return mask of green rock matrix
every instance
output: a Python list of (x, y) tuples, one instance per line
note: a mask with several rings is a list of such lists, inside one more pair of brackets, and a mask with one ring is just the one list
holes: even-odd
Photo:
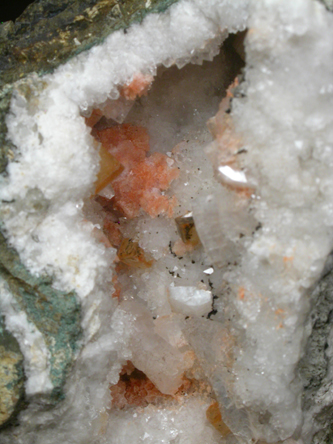
[(16, 339), (5, 329), (4, 320), (0, 315), (0, 427), (8, 423), (8, 421), (18, 409), (24, 395), (24, 382), (23, 357)]
[(0, 233), (0, 276), (5, 279), (11, 292), (14, 296), (20, 307), (26, 314), (29, 321), (33, 323), (42, 334), (51, 355), (50, 363), (51, 365), (50, 378), (54, 387), (52, 395), (53, 400), (57, 400), (63, 397), (63, 386), (67, 372), (71, 365), (75, 354), (78, 349), (78, 341), (81, 336), (81, 317), (80, 306), (74, 294), (57, 291), (52, 288), (52, 279), (47, 276), (37, 278), (31, 275), (21, 263), (17, 253), (6, 245), (5, 237)]
[(49, 72), (72, 57), (103, 41), (108, 35), (117, 30), (126, 28), (132, 23), (141, 22), (148, 13), (162, 12), (178, 0), (127, 0), (46, 0), (32, 3), (15, 23), (6, 21), (0, 28), (0, 86), (7, 83), (12, 83), (31, 72), (44, 73)]

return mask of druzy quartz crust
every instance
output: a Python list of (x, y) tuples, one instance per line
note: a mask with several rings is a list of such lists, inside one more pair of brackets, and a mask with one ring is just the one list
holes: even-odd
[(333, 212), (332, 197), (333, 19), (329, 3), (312, 0), (224, 0), (134, 1), (44, 1), (32, 4), (16, 23), (0, 26), (1, 73), (0, 302), (0, 443), (73, 443), (126, 444), (130, 442), (212, 444), (327, 444), (332, 442), (332, 286)]

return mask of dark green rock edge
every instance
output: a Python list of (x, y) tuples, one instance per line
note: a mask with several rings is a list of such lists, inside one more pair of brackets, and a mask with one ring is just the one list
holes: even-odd
[[(15, 82), (23, 80), (31, 73), (35, 73), (39, 76), (50, 72), (71, 58), (101, 42), (111, 33), (120, 29), (126, 30), (132, 23), (140, 23), (148, 13), (160, 13), (178, 0), (35, 0), (15, 22), (7, 22), (0, 25), (0, 174), (5, 178), (7, 163), (15, 157), (16, 148), (7, 138), (7, 129), (5, 119), (8, 113)], [(81, 319), (80, 308), (74, 293), (66, 294), (52, 289), (52, 279), (47, 276), (39, 278), (33, 277), (21, 263), (17, 252), (7, 245), (6, 237), (0, 222), (0, 278), (5, 279), (20, 308), (25, 311), (28, 318), (41, 332), (51, 355), (51, 366), (50, 377), (54, 387), (53, 392), (46, 401), (52, 404), (64, 398), (63, 389), (68, 371), (80, 346), (81, 328)], [(24, 400), (22, 355), (18, 349), (16, 357), (18, 361), (12, 376), (13, 383), (12, 388), (19, 395), (11, 408), (12, 417), (21, 408), (25, 406)], [(3, 342), (3, 351), (10, 352), (11, 343), (8, 334)]]
[(43, 335), (45, 341), (51, 355), (50, 363), (51, 367), (50, 378), (54, 387), (51, 397), (52, 402), (63, 398), (63, 387), (67, 374), (79, 345), (78, 341), (81, 336), (81, 318), (80, 307), (74, 293), (63, 293), (52, 288), (52, 278), (46, 276), (39, 278), (32, 276), (20, 262), (18, 255), (14, 250), (8, 247), (4, 236), (0, 233), (0, 274), (6, 281), (11, 292), (14, 296), (20, 307), (26, 314), (29, 321), (33, 323)]
[(4, 426), (11, 425), (16, 415), (22, 407), (24, 403), (24, 382), (23, 357), (19, 345), (14, 337), (5, 328), (4, 320), (0, 315), (0, 391), (1, 395), (0, 400), (0, 423)]
[(27, 8), (24, 13), (14, 22), (6, 22), (0, 25), (0, 174), (4, 172), (8, 161), (8, 153), (11, 154), (12, 146), (6, 139), (6, 132), (5, 117), (8, 112), (13, 86), (15, 82), (34, 72), (41, 76), (50, 72), (73, 57), (95, 45), (99, 44), (109, 35), (113, 32), (120, 29), (126, 30), (131, 24), (141, 22), (148, 13), (161, 13), (178, 0), (37, 0)]
[(9, 110), (12, 93), (12, 86), (8, 86), (3, 88), (0, 92), (0, 175), (6, 175), (6, 169), (9, 159), (13, 156), (12, 151), (14, 147), (10, 142), (6, 139), (7, 129), (5, 121), (5, 117)]
[(31, 4), (26, 10), (15, 22), (5, 22), (0, 28), (0, 86), (9, 83), (13, 83), (33, 71), (40, 75), (49, 72), (72, 57), (103, 41), (109, 34), (117, 30), (126, 28), (133, 23), (142, 21), (145, 16), (149, 13), (163, 12), (177, 0), (128, 0), (38, 0)]

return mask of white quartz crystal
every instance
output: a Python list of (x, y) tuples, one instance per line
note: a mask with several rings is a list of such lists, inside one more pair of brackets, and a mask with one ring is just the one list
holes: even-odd
[(169, 288), (169, 298), (171, 307), (173, 311), (189, 316), (193, 315), (200, 316), (207, 314), (211, 311), (212, 305), (212, 295), (210, 291), (205, 290), (190, 286), (177, 286), (171, 285)]
[(130, 332), (130, 347), (132, 351), (131, 361), (137, 369), (142, 370), (162, 393), (169, 394), (175, 393), (182, 383), (182, 376), (187, 368), (188, 364), (183, 354), (157, 334), (154, 329), (154, 324), (149, 311), (142, 305), (133, 301), (131, 302), (127, 301), (120, 304), (118, 310), (123, 310), (128, 318), (126, 325)]

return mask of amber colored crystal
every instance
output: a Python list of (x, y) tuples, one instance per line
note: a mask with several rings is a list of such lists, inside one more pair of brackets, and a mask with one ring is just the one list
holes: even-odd
[(139, 245), (138, 242), (133, 241), (132, 239), (124, 238), (121, 243), (119, 247), (117, 255), (120, 261), (125, 264), (131, 267), (138, 268), (142, 269), (151, 267), (153, 263), (153, 260), (148, 260), (143, 250)]
[(123, 166), (119, 162), (113, 155), (109, 153), (107, 149), (101, 146), (99, 153), (101, 161), (100, 162), (100, 170), (98, 174), (97, 179), (95, 186), (95, 190), (96, 194), (97, 194), (118, 176), (123, 170)]
[(219, 431), (223, 437), (224, 437), (231, 433), (230, 429), (228, 427), (224, 422), (222, 419), (222, 416), (220, 411), (218, 402), (214, 402), (214, 403), (210, 405), (206, 412), (206, 416), (209, 422), (213, 425), (215, 429)]
[(93, 128), (96, 123), (100, 120), (103, 115), (103, 113), (102, 111), (98, 109), (94, 109), (92, 112), (91, 116), (85, 119), (85, 124), (91, 128)]
[(182, 241), (186, 244), (190, 244), (194, 247), (200, 244), (200, 240), (194, 223), (193, 217), (191, 211), (183, 216), (178, 217), (175, 219), (178, 231), (181, 237)]

